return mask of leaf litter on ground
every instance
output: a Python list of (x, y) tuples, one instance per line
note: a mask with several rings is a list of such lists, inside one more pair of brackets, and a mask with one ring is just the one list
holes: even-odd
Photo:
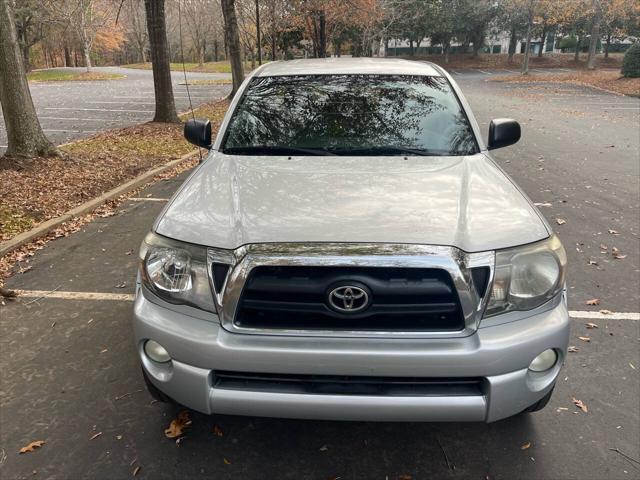
[(189, 417), (188, 411), (185, 410), (180, 412), (176, 418), (172, 420), (168, 428), (164, 432), (166, 437), (171, 439), (178, 438), (184, 435), (184, 430), (190, 426), (191, 426), (192, 422)]
[(46, 442), (41, 440), (37, 440), (31, 442), (27, 445), (21, 448), (19, 451), (20, 454), (36, 451), (35, 450), (42, 447)]

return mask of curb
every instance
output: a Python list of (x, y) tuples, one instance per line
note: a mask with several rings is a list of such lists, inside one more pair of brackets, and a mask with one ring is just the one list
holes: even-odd
[(0, 257), (5, 255), (31, 241), (50, 232), (65, 222), (73, 218), (91, 211), (108, 201), (119, 196), (144, 184), (157, 175), (171, 169), (178, 164), (195, 156), (199, 153), (197, 149), (177, 159), (171, 161), (161, 166), (151, 169), (135, 178), (108, 191), (99, 196), (80, 205), (70, 210), (62, 215), (51, 219), (37, 226), (32, 229), (17, 235), (12, 239), (0, 244)]

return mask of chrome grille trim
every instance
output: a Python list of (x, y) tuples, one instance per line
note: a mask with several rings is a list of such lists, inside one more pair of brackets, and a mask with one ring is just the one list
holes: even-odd
[[(233, 251), (213, 249), (208, 250), (209, 274), (219, 317), (222, 327), (231, 332), (249, 334), (303, 336), (421, 338), (448, 338), (468, 336), (477, 330), (489, 297), (493, 280), (495, 257), (495, 252), (467, 253), (453, 247), (406, 244), (307, 243), (306, 243), (247, 244)], [(454, 331), (422, 332), (376, 331), (344, 331), (259, 329), (238, 327), (233, 322), (243, 288), (252, 269), (262, 265), (277, 266), (361, 266), (417, 268), (437, 268), (445, 270), (449, 273), (457, 290), (464, 317), (465, 329)], [(484, 298), (480, 298), (474, 286), (470, 268), (488, 267), (490, 271), (487, 289)], [(215, 262), (231, 264), (222, 291), (216, 292), (210, 269)]]

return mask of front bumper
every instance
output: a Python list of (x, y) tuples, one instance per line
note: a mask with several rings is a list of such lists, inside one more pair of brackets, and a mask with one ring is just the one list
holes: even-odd
[[(427, 339), (306, 337), (236, 334), (226, 331), (216, 322), (202, 319), (148, 301), (139, 288), (134, 307), (134, 331), (137, 349), (145, 372), (156, 387), (177, 402), (200, 412), (226, 414), (311, 419), (384, 421), (494, 421), (517, 414), (538, 401), (552, 389), (565, 357), (569, 334), (569, 318), (565, 303), (561, 301), (552, 309), (500, 325), (481, 327), (472, 335), (460, 338)], [(483, 394), (473, 395), (400, 396), (304, 394), (216, 388), (214, 384), (215, 370), (224, 371), (289, 374), (398, 377), (482, 377)], [(531, 360), (548, 347), (556, 350), (560, 359), (549, 371), (538, 373), (527, 370)], [(143, 351), (143, 343), (151, 338), (166, 348), (173, 360), (165, 365), (150, 360)]]

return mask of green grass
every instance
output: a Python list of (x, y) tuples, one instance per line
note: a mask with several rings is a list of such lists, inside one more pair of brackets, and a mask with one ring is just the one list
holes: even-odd
[(61, 70), (51, 69), (30, 72), (27, 76), (29, 81), (37, 82), (60, 81), (84, 81), (109, 80), (125, 78), (125, 75), (99, 72), (81, 72)]
[[(214, 73), (231, 73), (231, 67), (229, 62), (225, 61), (221, 61), (219, 62), (205, 62), (201, 68), (197, 63), (184, 63), (185, 70), (189, 72)], [(122, 65), (125, 68), (144, 69), (148, 70), (152, 68), (152, 64), (148, 62), (146, 63), (141, 63)], [(171, 70), (176, 71), (182, 71), (183, 67), (183, 63), (171, 63), (170, 66)], [(246, 72), (251, 70), (251, 62), (245, 62), (244, 67)]]
[[(210, 80), (189, 80), (188, 84), (191, 85), (219, 85), (232, 84), (232, 83), (231, 79), (214, 79)], [(180, 84), (184, 85), (184, 82)]]
[(27, 214), (0, 202), (0, 239), (8, 239), (18, 234), (31, 228), (36, 222), (36, 220)]

